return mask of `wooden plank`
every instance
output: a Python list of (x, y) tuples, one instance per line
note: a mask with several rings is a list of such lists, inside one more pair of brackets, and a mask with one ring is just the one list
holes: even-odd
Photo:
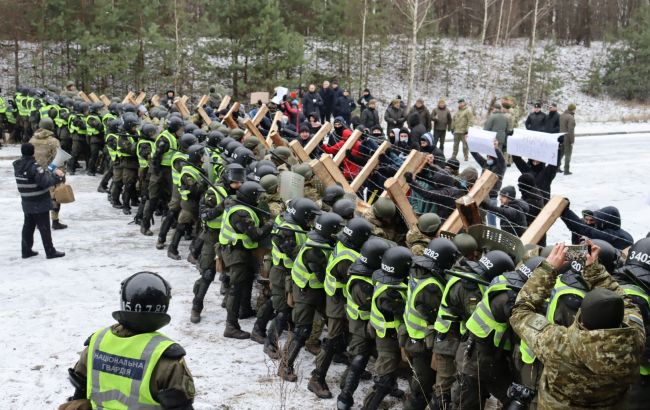
[(359, 173), (354, 179), (351, 184), (353, 190), (358, 191), (367, 179), (374, 171), (377, 167), (379, 163), (379, 156), (386, 152), (386, 151), (391, 145), (389, 141), (384, 141), (371, 157), (366, 163)]
[(122, 104), (128, 104), (126, 103), (133, 104), (133, 99), (135, 95), (132, 91), (129, 91), (122, 101)]
[(284, 146), (288, 146), (287, 142), (283, 139), (282, 138), (276, 130), (275, 132), (271, 133), (267, 139), (267, 144), (269, 139), (272, 141), (272, 145), (276, 147)]
[(93, 102), (101, 102), (101, 101), (94, 92), (92, 92), (88, 94), (88, 96), (91, 100)]
[(107, 105), (111, 104), (111, 100), (103, 94), (99, 97), (102, 102), (103, 102), (105, 106), (109, 106)]
[(202, 107), (208, 103), (209, 101), (209, 96), (205, 95), (203, 95), (199, 101), (197, 105), (197, 107)]
[(217, 107), (217, 111), (220, 111), (227, 108), (230, 103), (231, 99), (232, 98), (228, 95), (225, 95), (222, 99), (218, 108)]
[(458, 210), (461, 220), (463, 226), (466, 231), (470, 226), (482, 224), (482, 220), (478, 206), (473, 198), (469, 194), (455, 200), (456, 205), (456, 209)]
[[(470, 190), (468, 194), (474, 201), (478, 205), (486, 198), (488, 197), (490, 191), (498, 180), (497, 175), (489, 171), (485, 171), (477, 180)], [(463, 223), (458, 209), (452, 212), (452, 213), (442, 225), (439, 229), (438, 233), (445, 231), (453, 233), (458, 233), (463, 227)]]
[(92, 102), (92, 101), (85, 92), (81, 91), (79, 91), (78, 94), (84, 101), (89, 103)]
[(350, 150), (361, 136), (362, 134), (360, 130), (355, 130), (348, 138), (343, 145), (339, 151), (335, 154), (334, 159), (335, 163), (340, 166), (344, 159), (348, 150)]
[(272, 120), (272, 124), (268, 132), (267, 136), (267, 140), (268, 144), (273, 144), (273, 139), (270, 137), (275, 133), (277, 133), (278, 127), (278, 122), (281, 121), (282, 116), (282, 112), (278, 111), (277, 110)]
[(253, 135), (264, 145), (266, 149), (270, 149), (273, 148), (269, 145), (264, 137), (250, 119), (247, 119), (244, 123), (246, 127), (248, 132), (250, 132), (252, 136)]
[(304, 148), (308, 155), (312, 153), (316, 147), (320, 145), (325, 136), (330, 133), (334, 126), (329, 122), (325, 122), (321, 127), (307, 144)]
[(326, 187), (337, 184), (336, 182), (327, 170), (322, 162), (321, 163), (318, 159), (314, 159), (309, 162), (309, 164), (317, 177), (323, 184)]
[(200, 115), (203, 120), (205, 124), (209, 126), (213, 121), (212, 120), (208, 115), (204, 109), (203, 106), (199, 106), (197, 109), (198, 114)]
[(137, 106), (142, 104), (144, 101), (146, 97), (146, 93), (144, 92), (140, 92), (137, 97), (133, 100), (135, 105)]
[(160, 105), (160, 97), (156, 94), (151, 99), (151, 103), (154, 105), (152, 106), (159, 107)]
[[(256, 114), (252, 120), (253, 125), (256, 127), (260, 124), (262, 120), (268, 111), (268, 107), (264, 104), (257, 110)], [(244, 139), (253, 134), (247, 129), (244, 136)]]
[(529, 244), (537, 244), (555, 222), (561, 215), (568, 205), (569, 203), (566, 198), (557, 195), (551, 197), (551, 198), (521, 237), (521, 240), (524, 245)]
[(183, 118), (188, 118), (190, 115), (189, 109), (187, 107), (185, 102), (182, 98), (175, 100), (175, 103), (174, 103), (178, 110), (181, 114)]
[(392, 177), (385, 182), (386, 190), (399, 210), (403, 217), (405, 222), (411, 227), (416, 226), (418, 219), (408, 199), (404, 193), (399, 182), (396, 178)]
[[(412, 150), (406, 158), (401, 167), (397, 171), (394, 176), (402, 186), (402, 188), (405, 193), (408, 192), (409, 187), (404, 178), (404, 173), (409, 172), (416, 174), (423, 166), (426, 162), (426, 156), (420, 152), (416, 150)], [(389, 195), (385, 190), (380, 197), (386, 197)]]
[(329, 154), (323, 154), (319, 161), (323, 164), (327, 171), (335, 182), (341, 185), (346, 192), (353, 193), (356, 195), (356, 193), (351, 187), (349, 183), (346, 179), (337, 165)]
[(289, 143), (289, 146), (292, 150), (297, 158), (302, 162), (310, 162), (311, 160), (310, 156), (308, 155), (302, 146), (298, 141), (294, 140)]
[(235, 102), (231, 107), (230, 109), (224, 118), (223, 122), (225, 122), (231, 129), (235, 129), (239, 128), (237, 122), (233, 117), (233, 113), (239, 110), (240, 106), (240, 102)]

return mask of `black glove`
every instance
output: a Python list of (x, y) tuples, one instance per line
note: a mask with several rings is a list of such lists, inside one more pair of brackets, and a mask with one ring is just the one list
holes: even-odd
[(410, 172), (406, 172), (404, 175), (404, 177), (407, 183), (409, 184), (413, 183), (414, 179), (413, 174)]
[(162, 169), (161, 165), (154, 164), (153, 166), (152, 164), (152, 173), (157, 176), (159, 176), (161, 173)]

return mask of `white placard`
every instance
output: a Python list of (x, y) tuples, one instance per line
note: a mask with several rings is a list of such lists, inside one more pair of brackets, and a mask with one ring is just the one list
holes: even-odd
[(513, 135), (508, 137), (507, 144), (507, 152), (510, 154), (536, 160), (549, 164), (557, 165), (558, 155), (558, 138), (563, 133), (547, 133), (516, 128)]
[(283, 87), (279, 86), (275, 88), (275, 91), (276, 95), (270, 100), (277, 105), (281, 104), (283, 100), (283, 97), (288, 94), (289, 90), (285, 87)]
[(497, 132), (484, 130), (478, 127), (470, 127), (468, 130), (467, 141), (470, 152), (475, 152), (496, 157), (496, 153), (494, 143), (496, 139)]

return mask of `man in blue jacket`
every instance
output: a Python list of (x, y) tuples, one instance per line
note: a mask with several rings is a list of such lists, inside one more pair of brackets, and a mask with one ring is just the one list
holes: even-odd
[(13, 162), (15, 176), (18, 190), (21, 196), (24, 219), (22, 234), (22, 258), (29, 258), (39, 253), (32, 250), (34, 230), (38, 227), (48, 259), (62, 257), (66, 253), (57, 251), (52, 243), (49, 212), (52, 208), (52, 200), (50, 194), (50, 187), (63, 182), (63, 172), (58, 169), (52, 172), (42, 168), (36, 161), (34, 157), (34, 145), (27, 143), (21, 146), (21, 158)]

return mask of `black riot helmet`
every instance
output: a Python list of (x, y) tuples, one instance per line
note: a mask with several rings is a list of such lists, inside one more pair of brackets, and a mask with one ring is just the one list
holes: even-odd
[(326, 187), (323, 193), (322, 200), (325, 204), (329, 205), (330, 207), (333, 206), (336, 201), (340, 199), (345, 195), (345, 191), (341, 186), (337, 184), (338, 185), (333, 185)]
[(134, 115), (137, 111), (137, 107), (136, 109), (135, 105), (128, 103), (124, 104), (123, 103), (122, 110), (125, 113), (129, 112), (130, 113), (134, 113)]
[[(599, 261), (605, 268), (610, 273), (614, 272), (618, 266), (619, 252), (609, 243), (603, 240), (597, 239), (593, 239), (592, 243), (597, 246), (601, 248), (598, 257)], [(650, 268), (650, 263), (647, 267)]]
[(203, 143), (207, 138), (207, 134), (204, 130), (200, 128), (197, 128), (192, 131), (193, 136), (194, 134), (200, 143)]
[(240, 147), (243, 147), (242, 144), (237, 141), (233, 139), (225, 146), (223, 153), (224, 155), (228, 157), (232, 157), (233, 154), (236, 149)]
[(190, 146), (187, 151), (189, 163), (190, 162), (194, 164), (200, 164), (202, 161), (203, 157), (205, 154), (205, 149), (202, 145), (198, 144), (193, 144), (195, 145)]
[(90, 103), (89, 111), (92, 113), (97, 114), (101, 111), (104, 106), (105, 105), (101, 102), (95, 102), (91, 104)]
[(361, 248), (360, 253), (360, 259), (357, 261), (366, 267), (372, 272), (380, 268), (383, 254), (392, 246), (387, 241), (376, 237), (374, 237), (367, 240)]
[(114, 115), (119, 115), (119, 104), (114, 102), (111, 102), (108, 106), (107, 108), (110, 113)]
[(241, 145), (235, 149), (231, 156), (234, 162), (239, 164), (245, 167), (249, 165), (253, 161), (256, 159), (252, 151), (242, 145)]
[(338, 214), (343, 218), (347, 220), (354, 218), (354, 213), (356, 209), (356, 203), (350, 199), (346, 198), (341, 198), (334, 203), (332, 207), (332, 211)]
[(407, 247), (398, 246), (396, 247), (391, 247), (383, 254), (381, 262), (381, 271), (377, 278), (381, 283), (389, 283), (400, 282), (409, 275), (410, 269), (413, 263), (411, 251)]
[(207, 146), (208, 146), (214, 149), (218, 148), (220, 142), (224, 137), (223, 133), (221, 131), (213, 130), (214, 131), (210, 131), (207, 135)]
[(311, 225), (314, 218), (322, 213), (314, 201), (308, 198), (301, 197), (293, 200), (288, 204), (287, 211), (293, 221), (299, 225), (304, 229), (307, 229)]
[(423, 251), (423, 256), (431, 261), (431, 269), (436, 269), (440, 271), (444, 271), (450, 269), (461, 255), (461, 254), (457, 246), (449, 239), (439, 237), (431, 240), (428, 245)]
[(264, 175), (278, 175), (278, 169), (273, 165), (264, 165), (255, 167), (255, 172), (249, 174), (247, 179), (259, 182)]
[(179, 140), (179, 146), (182, 151), (186, 152), (189, 148), (189, 147), (193, 145), (198, 144), (198, 140), (197, 139), (193, 134), (186, 133), (182, 135), (182, 136)]
[(153, 140), (157, 134), (158, 130), (156, 126), (152, 124), (147, 122), (148, 123), (144, 123), (141, 129), (141, 133), (145, 138), (149, 140)]
[(123, 116), (123, 123), (122, 127), (125, 131), (129, 132), (133, 132), (134, 129), (139, 125), (140, 121), (136, 114), (130, 113), (125, 113)]
[(358, 251), (360, 250), (363, 245), (370, 237), (373, 231), (373, 225), (365, 219), (360, 217), (356, 217), (349, 220), (339, 235), (338, 239), (345, 245)]
[(120, 127), (122, 123), (120, 119), (112, 119), (114, 120), (109, 120), (107, 124), (108, 132), (110, 133), (114, 133), (118, 132)]
[(241, 165), (237, 164), (228, 164), (225, 168), (222, 174), (222, 178), (227, 186), (232, 182), (241, 182), (241, 183), (245, 182), (246, 171)]
[(343, 219), (339, 215), (332, 212), (325, 212), (317, 217), (314, 223), (314, 230), (320, 237), (328, 242), (334, 242), (337, 234), (341, 228), (343, 224)]
[(252, 206), (256, 206), (258, 204), (259, 196), (260, 195), (265, 192), (264, 188), (258, 183), (253, 181), (245, 181), (242, 185), (238, 190), (236, 195), (238, 200), (244, 203)]
[(517, 267), (516, 272), (521, 275), (523, 275), (527, 280), (533, 273), (542, 263), (542, 262), (546, 260), (544, 257), (538, 256), (534, 256), (527, 259)]
[(491, 250), (481, 257), (476, 265), (475, 272), (476, 273), (482, 276), (487, 280), (490, 281), (494, 278), (504, 273), (515, 269), (514, 263), (511, 257), (506, 253), (500, 250)]
[(642, 278), (645, 283), (650, 283), (650, 238), (644, 238), (636, 242), (630, 249), (624, 266), (624, 267), (638, 278)]
[(225, 136), (227, 137), (221, 139), (218, 144), (219, 148), (223, 149), (221, 150), (223, 151), (226, 149), (227, 145), (231, 143), (232, 141), (236, 141), (233, 138), (229, 137)]
[(167, 126), (169, 128), (167, 128), (170, 133), (175, 134), (180, 130), (184, 129), (184, 123), (182, 119), (176, 116), (172, 116), (169, 120)]
[(126, 328), (136, 333), (146, 333), (156, 331), (169, 323), (171, 318), (167, 313), (171, 297), (171, 287), (168, 282), (156, 273), (144, 271), (136, 273), (123, 281), (121, 285), (120, 300), (121, 305), (119, 310), (112, 313), (113, 318)]
[(184, 124), (185, 133), (192, 133), (198, 128), (195, 124), (190, 121), (185, 121)]

